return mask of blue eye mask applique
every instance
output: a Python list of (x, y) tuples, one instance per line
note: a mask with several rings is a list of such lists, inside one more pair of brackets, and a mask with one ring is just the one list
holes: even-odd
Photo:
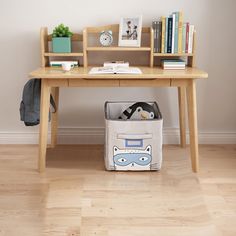
[(116, 165), (125, 166), (126, 166), (132, 163), (136, 163), (135, 164), (144, 166), (150, 163), (151, 161), (151, 156), (149, 154), (135, 153), (128, 153), (126, 154), (119, 154), (115, 156), (114, 157), (114, 162)]
[(114, 154), (113, 159), (115, 167), (118, 170), (150, 170), (150, 165), (152, 160), (151, 151), (151, 146), (147, 146), (145, 150), (135, 149), (119, 149), (118, 147), (114, 147)]

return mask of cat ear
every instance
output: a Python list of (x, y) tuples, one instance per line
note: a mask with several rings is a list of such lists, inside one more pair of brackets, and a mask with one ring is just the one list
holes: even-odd
[(146, 152), (151, 155), (151, 145), (148, 145), (145, 150), (145, 152)]
[(115, 147), (114, 145), (113, 150), (114, 155), (116, 155), (118, 153), (119, 149), (116, 145)]

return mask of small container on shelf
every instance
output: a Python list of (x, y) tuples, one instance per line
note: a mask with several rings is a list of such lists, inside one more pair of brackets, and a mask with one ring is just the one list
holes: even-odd
[(62, 25), (64, 24), (59, 24), (53, 31), (52, 38), (52, 49), (54, 53), (71, 53), (71, 37), (73, 34), (69, 29), (69, 27)]
[(53, 36), (52, 41), (52, 51), (55, 53), (71, 53), (71, 38), (69, 37), (58, 37), (54, 38)]

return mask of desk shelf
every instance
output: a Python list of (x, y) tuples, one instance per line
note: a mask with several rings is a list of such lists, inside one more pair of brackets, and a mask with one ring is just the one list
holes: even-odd
[(153, 53), (153, 56), (156, 57), (183, 57), (194, 56), (194, 54), (192, 53), (172, 53), (174, 54), (170, 53)]
[[(41, 61), (43, 67), (48, 66), (50, 61), (50, 57), (64, 57), (68, 58), (73, 57), (80, 57), (83, 61), (83, 66), (86, 67), (90, 65), (90, 58), (92, 58), (93, 52), (125, 52), (136, 53), (134, 52), (149, 53), (149, 63), (150, 67), (160, 65), (160, 60), (164, 58), (175, 58), (182, 57), (186, 58), (188, 66), (193, 67), (195, 63), (195, 42), (196, 34), (194, 31), (193, 38), (193, 53), (173, 53), (175, 54), (167, 53), (154, 53), (154, 32), (152, 27), (142, 27), (142, 35), (146, 35), (149, 39), (140, 47), (119, 47), (117, 41), (114, 46), (105, 47), (99, 46), (95, 46), (89, 45), (89, 42), (93, 36), (99, 37), (100, 32), (106, 30), (110, 30), (114, 33), (114, 37), (118, 35), (119, 31), (119, 27), (118, 23), (113, 25), (109, 25), (98, 27), (88, 27), (83, 30), (83, 34), (76, 33), (72, 36), (71, 40), (74, 42), (81, 42), (83, 49), (76, 52), (68, 53), (57, 53), (49, 52), (49, 44), (52, 40), (52, 34), (49, 35), (46, 27), (41, 28), (40, 34), (41, 40)], [(115, 60), (112, 57), (111, 60)], [(109, 54), (110, 58), (112, 56)]]
[[(153, 44), (152, 46), (153, 39), (152, 41), (153, 35), (153, 29), (150, 27), (142, 27), (142, 37), (147, 37), (147, 40), (143, 44), (141, 47), (119, 47), (118, 44), (119, 27), (118, 23), (113, 25), (108, 25), (100, 27), (88, 27), (84, 29), (83, 34), (83, 44), (84, 52), (83, 50), (84, 56), (84, 67), (86, 67), (90, 65), (90, 59), (93, 51), (94, 52), (128, 52), (132, 53), (139, 52), (144, 52), (149, 54), (149, 62), (151, 68), (153, 65)], [(108, 31), (106, 30), (111, 30), (113, 34), (114, 41), (112, 46), (104, 47), (95, 45), (94, 47), (93, 45), (94, 41), (93, 43), (91, 40), (94, 36), (96, 37), (98, 42), (100, 33), (103, 31)], [(112, 57), (110, 60), (114, 60)], [(126, 60), (125, 58), (122, 60)]]
[(89, 51), (145, 51), (149, 52), (151, 51), (151, 47), (87, 47), (86, 50)]
[[(68, 58), (73, 57), (82, 57), (83, 59), (83, 52), (78, 52), (79, 50), (77, 52), (67, 53), (58, 53), (50, 52), (49, 49), (49, 45), (52, 40), (52, 34), (48, 34), (48, 30), (47, 27), (42, 27), (40, 31), (41, 50), (41, 65), (42, 67), (46, 67), (49, 66), (50, 62), (50, 57), (64, 57)], [(83, 46), (83, 35), (81, 34), (76, 33), (71, 37), (71, 41), (74, 42), (81, 42)]]
[[(160, 63), (160, 59), (167, 58), (176, 58), (185, 57), (187, 61), (187, 66), (192, 67), (196, 66), (195, 65), (195, 47), (196, 33), (194, 30), (193, 37), (193, 49), (192, 53), (154, 53), (154, 52), (152, 53), (153, 57), (153, 61), (156, 59), (158, 59), (154, 61), (158, 61), (159, 58), (159, 65)], [(153, 37), (153, 42), (151, 44), (153, 47), (152, 46), (152, 51), (154, 51), (154, 38)], [(153, 62), (153, 63), (154, 66), (155, 62)]]
[(61, 56), (66, 57), (83, 57), (83, 53), (78, 53), (80, 52), (76, 53), (55, 53), (49, 52), (47, 53), (48, 52), (44, 53), (44, 56), (51, 57)]

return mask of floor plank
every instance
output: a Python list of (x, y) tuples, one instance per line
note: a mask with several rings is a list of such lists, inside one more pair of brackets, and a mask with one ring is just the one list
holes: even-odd
[(105, 171), (103, 161), (103, 145), (60, 145), (53, 149), (48, 149), (47, 158), (47, 168), (45, 173), (41, 174), (37, 173), (37, 145), (0, 145), (0, 236), (18, 235), (73, 236), (89, 236), (93, 235), (112, 236), (124, 235), (135, 236), (151, 235), (166, 236), (185, 236), (214, 235), (232, 236), (236, 234), (236, 145), (200, 145), (200, 171), (197, 175), (191, 171), (191, 164), (189, 158), (189, 148), (185, 149), (172, 145), (164, 146), (163, 151), (164, 162), (160, 172), (119, 172)]

